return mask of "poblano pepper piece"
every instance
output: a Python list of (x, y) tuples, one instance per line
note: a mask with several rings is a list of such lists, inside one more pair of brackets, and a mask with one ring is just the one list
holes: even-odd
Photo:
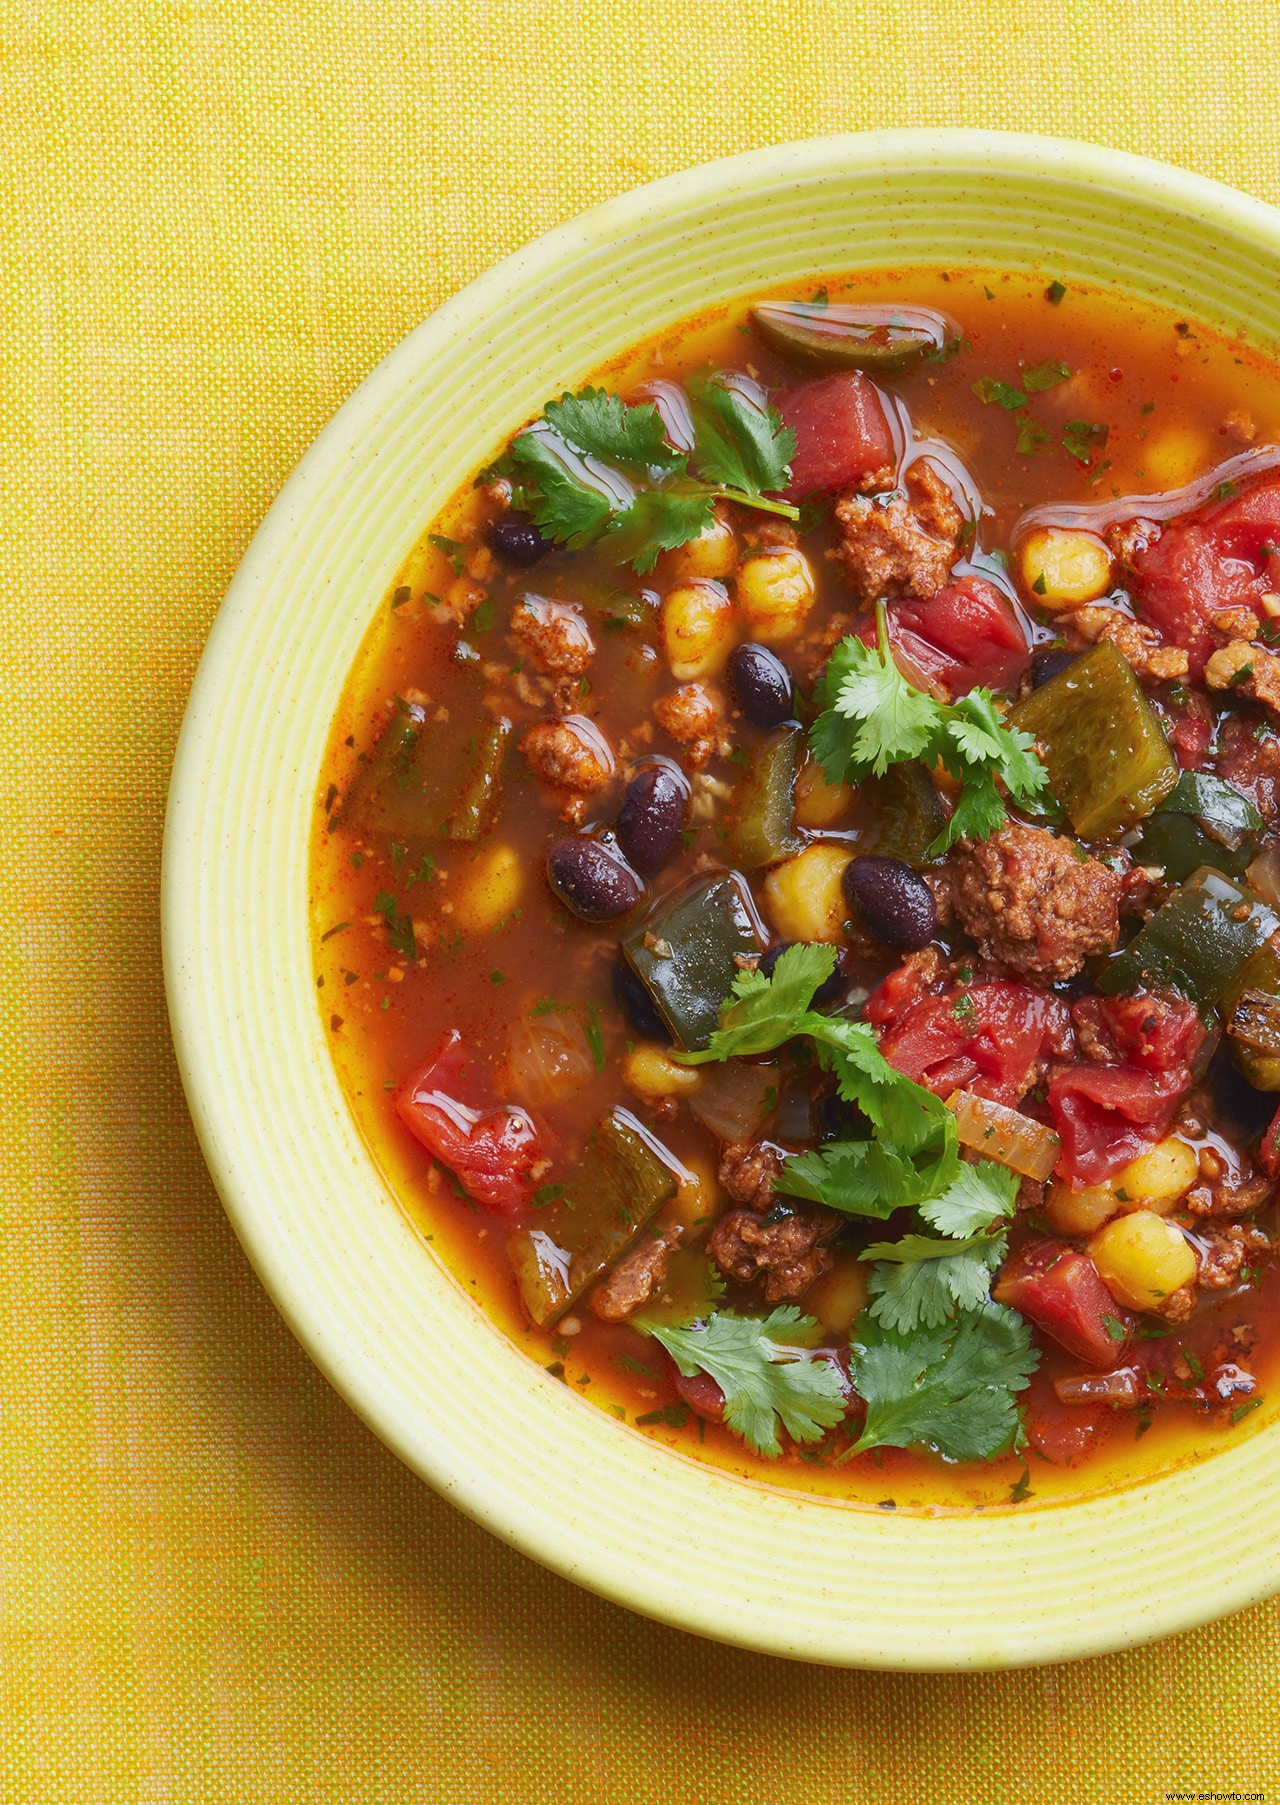
[(1280, 917), (1259, 895), (1215, 869), (1202, 867), (1152, 916), (1126, 949), (1105, 967), (1097, 986), (1105, 994), (1171, 987), (1206, 1008), (1220, 1009), (1248, 958), (1280, 926)]
[(624, 954), (647, 989), (677, 1045), (687, 1052), (704, 1048), (718, 1025), (721, 1005), (730, 992), (739, 970), (737, 957), (756, 957), (762, 949), (741, 880), (731, 872), (706, 876), (659, 900), (647, 919), (622, 941)]
[(1175, 787), (1179, 770), (1160, 726), (1133, 671), (1111, 643), (1103, 641), (1025, 699), (1010, 714), (1010, 724), (1034, 735), (1049, 776), (1050, 789), (1063, 805), (1077, 835), (1082, 839), (1106, 838), (1132, 827), (1151, 814)]
[(864, 306), (786, 301), (762, 303), (752, 308), (752, 320), (767, 346), (794, 362), (826, 370), (858, 369), (873, 375), (899, 375), (921, 361), (927, 353), (939, 354), (960, 335), (943, 314), (924, 308), (885, 309)]
[(882, 776), (869, 778), (861, 787), (861, 796), (870, 803), (878, 829), (874, 849), (877, 854), (898, 858), (912, 865), (922, 865), (928, 862), (926, 851), (946, 826), (946, 816), (935, 783), (919, 761), (909, 761), (891, 767)]
[(1280, 952), (1269, 939), (1247, 958), (1222, 1001), (1227, 1040), (1236, 1067), (1256, 1090), (1280, 1092)]
[(495, 823), (502, 801), (502, 769), (512, 724), (504, 717), (494, 718), (480, 733), (461, 740), (445, 724), (434, 721), (425, 705), (397, 698), (393, 716), (357, 775), (338, 818), (341, 823), (353, 822), (369, 834), (405, 848), (412, 863), (440, 837), (470, 843), (486, 837)]
[(522, 1301), (532, 1321), (541, 1328), (554, 1321), (614, 1262), (663, 1205), (675, 1195), (678, 1183), (671, 1168), (657, 1155), (636, 1122), (624, 1112), (615, 1110), (597, 1126), (558, 1199), (546, 1207), (532, 1222), (509, 1237), (507, 1251)]
[(737, 782), (727, 817), (727, 852), (734, 864), (748, 871), (771, 865), (802, 850), (804, 842), (794, 827), (795, 781), (805, 755), (806, 737), (803, 727), (787, 724), (769, 735), (752, 750), (751, 764)]

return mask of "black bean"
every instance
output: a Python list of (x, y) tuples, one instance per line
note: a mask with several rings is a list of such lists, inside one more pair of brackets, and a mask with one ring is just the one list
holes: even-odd
[(518, 510), (510, 510), (485, 528), (485, 539), (490, 549), (505, 562), (526, 567), (538, 562), (551, 548), (550, 543), (528, 515)]
[[(819, 987), (813, 997), (814, 1006), (820, 1007), (838, 1000), (844, 993), (848, 982), (838, 957), (832, 974)], [(783, 953), (795, 942), (781, 942), (769, 948), (760, 960), (758, 969), (767, 977), (772, 977), (778, 961)]]
[(935, 895), (927, 881), (904, 860), (872, 854), (856, 856), (844, 870), (842, 882), (846, 898), (868, 932), (883, 944), (899, 950), (920, 950), (932, 940), (938, 926)]
[(552, 845), (547, 856), (547, 877), (551, 888), (570, 910), (586, 921), (605, 921), (624, 914), (640, 900), (644, 890), (640, 880), (620, 856), (597, 840), (587, 836), (563, 838)]
[(734, 697), (743, 714), (752, 725), (765, 730), (774, 728), (794, 717), (793, 681), (788, 668), (779, 657), (765, 646), (751, 641), (737, 646), (728, 661), (727, 674)]
[(625, 958), (621, 956), (614, 972), (613, 987), (616, 1000), (637, 1034), (644, 1038), (665, 1044), (670, 1038), (670, 1032), (659, 1014), (648, 989)]
[(682, 770), (670, 760), (658, 759), (642, 768), (629, 782), (624, 793), (617, 821), (617, 834), (619, 845), (628, 862), (645, 877), (655, 876), (676, 852), (684, 825), (690, 787)]
[(1030, 680), (1033, 688), (1039, 688), (1054, 678), (1074, 662), (1078, 654), (1064, 648), (1042, 647), (1033, 654), (1030, 663)]

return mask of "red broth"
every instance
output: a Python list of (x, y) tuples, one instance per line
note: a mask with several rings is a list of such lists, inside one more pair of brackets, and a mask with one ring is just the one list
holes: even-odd
[[(761, 1482), (880, 1508), (941, 1509), (1053, 1500), (1116, 1487), (1202, 1455), (1259, 1426), (1276, 1379), (1276, 1267), (1266, 1251), (1251, 1253), (1233, 1284), (1201, 1294), (1183, 1322), (1143, 1312), (1125, 1359), (1139, 1371), (1139, 1402), (1062, 1403), (1051, 1381), (1082, 1374), (1079, 1359), (1039, 1332), (1040, 1368), (1020, 1400), (1033, 1437), (1025, 1451), (957, 1463), (925, 1448), (882, 1448), (844, 1460), (851, 1437), (840, 1430), (766, 1461), (727, 1427), (694, 1413), (661, 1346), (626, 1321), (599, 1321), (585, 1295), (545, 1328), (533, 1327), (516, 1292), (502, 1213), (469, 1196), (396, 1114), (395, 1093), (456, 1028), (485, 1108), (524, 1107), (540, 1131), (538, 1189), (553, 1202), (600, 1118), (621, 1107), (682, 1171), (683, 1248), (705, 1248), (710, 1220), (731, 1206), (716, 1178), (720, 1147), (681, 1094), (659, 1106), (627, 1085), (623, 1066), (640, 1037), (614, 993), (618, 943), (636, 918), (590, 924), (565, 908), (544, 880), (548, 845), (616, 813), (622, 776), (585, 800), (579, 825), (561, 818), (562, 797), (530, 770), (518, 747), (532, 722), (574, 712), (606, 733), (620, 772), (654, 753), (689, 765), (691, 749), (662, 731), (653, 704), (673, 688), (655, 604), (675, 586), (675, 553), (642, 578), (593, 549), (554, 553), (527, 569), (487, 552), (483, 531), (498, 515), (491, 488), (468, 480), (406, 559), (348, 677), (319, 781), (310, 884), (317, 996), (344, 1091), (374, 1157), (434, 1256), (511, 1340), (582, 1399), (677, 1451)], [(984, 507), (973, 552), (978, 572), (1015, 598), (1020, 631), (1048, 646), (1063, 629), (1017, 576), (1015, 526), (1032, 509), (1062, 520), (1129, 496), (1178, 491), (1239, 454), (1280, 443), (1280, 372), (1251, 349), (1142, 303), (1022, 276), (917, 270), (824, 283), (829, 301), (938, 309), (959, 329), (960, 349), (881, 383), (954, 483), (973, 483)], [(412, 698), (462, 771), (498, 712), (515, 723), (502, 763), (502, 806), (476, 842), (441, 837), (424, 852), (372, 827), (350, 801), (399, 699)], [(777, 396), (814, 378), (764, 345), (745, 306), (714, 309), (595, 373), (593, 381), (632, 400), (708, 369), (742, 371)], [(760, 747), (725, 703), (725, 746), (690, 774), (696, 799), (678, 848), (649, 886), (651, 898), (724, 864), (724, 800)], [(522, 684), (510, 612), (527, 592), (577, 603), (595, 646), (581, 674)], [(803, 650), (778, 644), (805, 693), (822, 665), (822, 642), (861, 614), (832, 555), (838, 531), (828, 508), (800, 523), (816, 591)], [(1255, 1170), (1257, 1133), (1198, 1091), (1185, 1142)], [(860, 1287), (857, 1240), (796, 1304), (804, 1312), (820, 1293), (838, 1318)], [(861, 944), (844, 955), (854, 993), (863, 994), (899, 957)], [(835, 821), (807, 833), (853, 854), (867, 825), (859, 796)], [(1230, 1353), (1253, 1383), (1207, 1405), (1199, 1376)], [(759, 1286), (731, 1281), (721, 1307), (763, 1314)], [(1046, 1233), (1042, 1209), (1020, 1212), (1009, 1256)], [(1043, 389), (1018, 389), (1024, 371), (1054, 363), (1071, 373)], [(765, 932), (782, 938), (762, 896), (763, 870), (750, 878)], [(1168, 683), (1154, 685), (1168, 727), (1180, 708)], [(1270, 1191), (1245, 1220), (1273, 1232)], [(770, 518), (732, 512), (742, 542)], [(788, 1140), (775, 1114), (764, 1133)], [(1072, 423), (1107, 428), (1081, 439)]]

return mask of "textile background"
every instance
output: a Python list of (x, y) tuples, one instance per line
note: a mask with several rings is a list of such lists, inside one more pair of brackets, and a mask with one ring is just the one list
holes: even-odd
[(187, 690), (219, 597), (263, 512), (306, 443), (379, 357), (443, 298), (512, 247), (600, 198), (715, 154), (830, 130), (922, 123), (1048, 130), (1163, 156), (1280, 202), (1280, 35), (1270, 0), (925, 0), (897, 9), (857, 0), (296, 0), (9, 0), (0, 13), (0, 356), (3, 505), (0, 984), (0, 1802), (9, 1805), (922, 1805), (1133, 1805), (1177, 1792), (1259, 1793), (1280, 1786), (1280, 1602), (1157, 1647), (1056, 1669), (983, 1677), (901, 1677), (819, 1670), (726, 1650), (642, 1621), (580, 1592), (488, 1538), (402, 1469), (330, 1391), (267, 1303), (223, 1217), (191, 1133), (169, 1043), (159, 967), (158, 870), (165, 785)]

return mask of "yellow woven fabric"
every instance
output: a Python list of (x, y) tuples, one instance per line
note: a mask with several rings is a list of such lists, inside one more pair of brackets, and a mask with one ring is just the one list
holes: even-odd
[(402, 1469), (328, 1389), (273, 1312), (226, 1225), (192, 1137), (169, 1045), (159, 967), (157, 883), (165, 783), (188, 685), (222, 590), (275, 490), (312, 435), (380, 356), (442, 298), (508, 249), (597, 199), (705, 157), (815, 132), (918, 123), (1045, 129), (1166, 156), (1280, 202), (1280, 43), (1273, 0), (924, 0), (915, 7), (860, 0), (281, 0), (9, 1), (0, 35), (4, 550), (0, 1053), (0, 1211), (0, 1800), (5, 1805), (269, 1805), (739, 1805), (1134, 1805), (1179, 1791), (1260, 1793), (1280, 1786), (1280, 1604), (1154, 1648), (1065, 1668), (991, 1677), (896, 1677), (815, 1670), (722, 1649), (644, 1622), (578, 1591), (486, 1537)]

